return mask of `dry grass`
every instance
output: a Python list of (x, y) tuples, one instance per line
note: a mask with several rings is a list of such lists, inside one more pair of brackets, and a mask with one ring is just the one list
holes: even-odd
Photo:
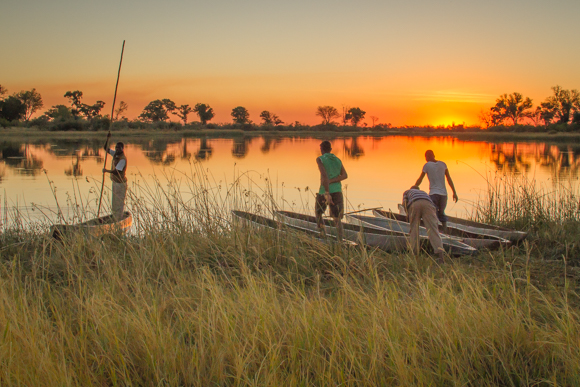
[(392, 255), (377, 251), (331, 247), (304, 237), (250, 228), (232, 222), (228, 212), (232, 207), (268, 212), (272, 192), (249, 192), (236, 183), (220, 189), (196, 170), (187, 179), (168, 187), (157, 186), (133, 190), (132, 210), (140, 221), (134, 236), (97, 239), (78, 234), (58, 244), (37, 231), (9, 230), (0, 238), (0, 385), (38, 386), (73, 385), (153, 386), (264, 385), (283, 386), (469, 385), (473, 386), (520, 385), (580, 385), (580, 304), (576, 291), (579, 273), (565, 261), (545, 262), (536, 241), (509, 250), (453, 260), (439, 267), (427, 256)]

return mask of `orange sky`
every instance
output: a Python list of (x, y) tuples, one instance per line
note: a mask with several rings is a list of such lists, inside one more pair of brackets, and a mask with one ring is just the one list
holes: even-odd
[(580, 2), (571, 0), (544, 2), (517, 0), (470, 2), (455, 0), (443, 3), (418, 0), (404, 2), (364, 0), (357, 2), (323, 0), (284, 2), (253, 0), (241, 3), (230, 0), (185, 3), (174, 0), (165, 1), (115, 2), (111, 0), (91, 3), (73, 1), (5, 0), (0, 15), (0, 33), (11, 38), (1, 41), (0, 82), (11, 93), (35, 87), (43, 96), (45, 107), (67, 103), (63, 96), (67, 90), (82, 90), (86, 104), (101, 100), (106, 101), (105, 112), (110, 112), (122, 40), (127, 40), (118, 98), (129, 103), (128, 118), (136, 118), (147, 103), (156, 99), (170, 98), (178, 104), (207, 103), (217, 112), (213, 122), (231, 122), (230, 109), (240, 105), (247, 108), (253, 121), (258, 123), (261, 110), (270, 110), (286, 122), (320, 123), (314, 112), (319, 105), (359, 107), (367, 112), (366, 123), (371, 124), (370, 116), (378, 116), (378, 122), (399, 125), (477, 124), (479, 110), (489, 108), (500, 94), (518, 92), (530, 97), (538, 104), (551, 94), (551, 87), (557, 85), (570, 89), (580, 89), (580, 50), (569, 49), (577, 44), (576, 15), (580, 14)]

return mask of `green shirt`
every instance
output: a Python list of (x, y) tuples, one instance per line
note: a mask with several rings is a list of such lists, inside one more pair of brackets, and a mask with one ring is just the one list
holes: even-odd
[[(329, 180), (333, 179), (340, 175), (342, 168), (342, 163), (340, 159), (331, 153), (326, 153), (319, 157), (327, 173)], [(341, 182), (337, 182), (329, 184), (329, 193), (334, 193), (342, 191)], [(321, 184), (319, 192), (321, 195), (325, 193), (325, 188)]]

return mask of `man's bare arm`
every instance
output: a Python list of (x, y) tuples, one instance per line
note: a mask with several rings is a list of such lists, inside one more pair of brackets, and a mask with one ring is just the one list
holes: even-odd
[(325, 193), (329, 193), (329, 186), (330, 182), (328, 176), (328, 175), (320, 158), (316, 158), (321, 177), (321, 184), (324, 188), (325, 189)]
[(418, 179), (417, 180), (415, 184), (416, 186), (420, 186), (420, 185), (422, 182), (426, 174), (424, 173), (426, 172), (422, 172)]
[(453, 194), (453, 198), (454, 202), (456, 202), (458, 201), (458, 197), (452, 180), (449, 172), (447, 168), (445, 171), (445, 175), (448, 183), (452, 190)]
[(344, 166), (343, 167), (342, 165), (340, 174), (336, 177), (332, 179), (329, 180), (329, 183), (334, 183), (342, 181), (348, 178), (348, 176)]

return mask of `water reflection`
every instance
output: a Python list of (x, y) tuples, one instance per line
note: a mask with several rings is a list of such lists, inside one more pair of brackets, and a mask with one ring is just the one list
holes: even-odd
[(345, 158), (350, 159), (357, 159), (365, 155), (364, 149), (360, 146), (359, 141), (359, 136), (353, 136), (350, 140), (350, 144), (347, 144), (346, 138), (343, 141), (343, 153)]
[(161, 140), (150, 140), (152, 141), (145, 142), (141, 145), (144, 155), (149, 159), (152, 164), (157, 165), (169, 165), (176, 161), (176, 154), (167, 150), (169, 142)]
[(271, 150), (275, 150), (278, 145), (282, 143), (283, 139), (284, 138), (278, 137), (265, 136), (264, 138), (263, 136), (263, 144), (260, 149), (263, 154), (268, 154)]
[[(434, 149), (438, 158), (447, 162), (462, 202), (448, 207), (452, 214), (470, 207), (480, 191), (487, 189), (483, 175), (491, 169), (505, 174), (525, 174), (541, 183), (573, 180), (578, 178), (580, 167), (580, 143), (478, 142), (438, 137), (411, 137), (395, 136), (385, 137), (351, 136), (332, 139), (334, 151), (345, 163), (349, 178), (346, 183), (349, 206), (384, 206), (395, 209), (403, 191), (414, 182), (424, 163), (423, 153), (427, 149)], [(280, 203), (299, 203), (305, 209), (312, 205), (313, 196), (283, 188), (317, 186), (320, 175), (311, 162), (318, 154), (320, 138), (279, 137), (271, 135), (261, 137), (239, 136), (227, 138), (209, 135), (192, 138), (166, 138), (156, 135), (152, 139), (139, 137), (122, 139), (126, 143), (131, 179), (140, 171), (145, 180), (163, 167), (170, 166), (183, 171), (189, 170), (189, 162), (202, 162), (204, 170), (215, 176), (230, 175), (234, 164), (246, 171), (272, 174), (280, 186), (278, 191)], [(10, 200), (24, 194), (27, 202), (42, 202), (52, 197), (46, 179), (27, 179), (26, 176), (38, 176), (45, 168), (49, 180), (54, 181), (60, 196), (69, 189), (72, 177), (87, 177), (76, 183), (84, 196), (97, 184), (100, 188), (104, 155), (103, 140), (81, 139), (77, 140), (45, 138), (28, 142), (0, 141), (0, 193), (6, 190), (6, 197)]]
[(549, 171), (553, 179), (557, 181), (567, 179), (578, 176), (580, 168), (580, 145), (551, 145), (543, 143), (535, 144), (501, 143), (503, 144), (492, 144), (490, 148), (490, 159), (498, 171), (506, 173), (520, 173), (529, 172), (531, 168), (532, 162), (540, 168)]
[(204, 160), (206, 161), (210, 159), (213, 153), (213, 148), (210, 144), (207, 137), (205, 137), (200, 140), (200, 144), (199, 149), (196, 153), (195, 156), (196, 160)]
[(42, 160), (32, 153), (28, 144), (21, 145), (17, 145), (13, 143), (3, 142), (0, 146), (1, 159), (4, 161), (5, 165), (11, 168), (18, 174), (28, 176), (36, 176), (40, 174), (43, 168), (44, 164)]
[(73, 159), (71, 168), (66, 168), (64, 172), (66, 176), (80, 177), (83, 176), (83, 173), (80, 162), (81, 161), (81, 157), (77, 154), (77, 156)]
[(248, 153), (248, 148), (252, 141), (252, 138), (244, 136), (243, 138), (234, 138), (233, 140), (232, 151), (232, 156), (238, 159), (242, 159), (246, 157)]

